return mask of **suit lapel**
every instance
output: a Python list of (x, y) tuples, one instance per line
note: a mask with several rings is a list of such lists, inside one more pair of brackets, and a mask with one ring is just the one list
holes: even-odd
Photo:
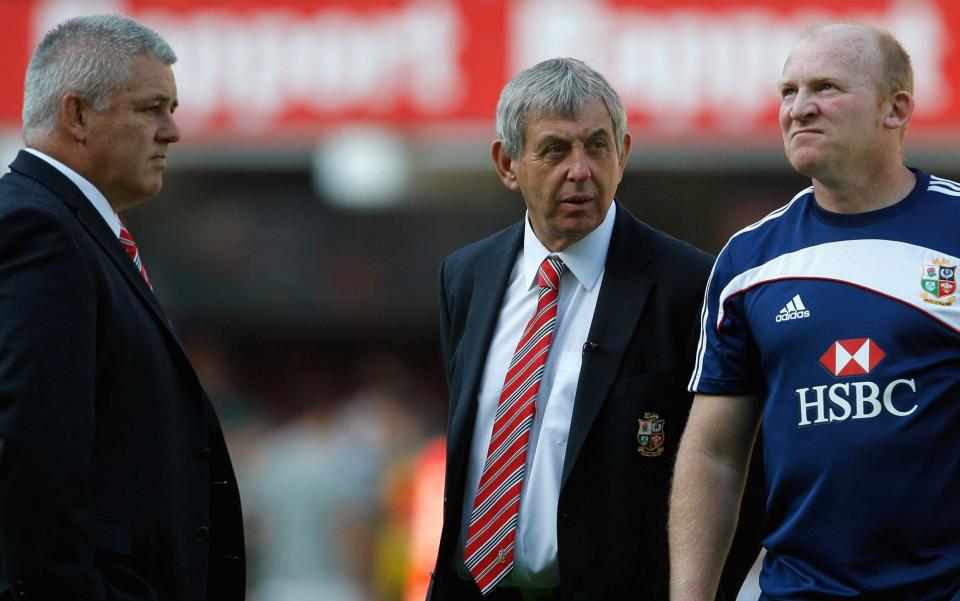
[(68, 178), (44, 161), (22, 150), (11, 165), (12, 169), (40, 182), (71, 209), (84, 229), (112, 262), (123, 277), (180, 347), (179, 340), (162, 310), (157, 299), (145, 282), (131, 259), (102, 217), (84, 195)]
[(596, 417), (601, 408), (618, 373), (627, 347), (633, 339), (638, 320), (653, 284), (652, 280), (642, 275), (642, 267), (652, 258), (644, 245), (644, 234), (638, 221), (623, 206), (618, 204), (615, 224), (608, 253), (603, 279), (587, 340), (597, 345), (596, 350), (583, 354), (582, 362), (564, 462), (561, 484), (561, 490), (579, 454)]
[(176, 339), (175, 335), (155, 295), (146, 283), (127, 253), (102, 218), (90, 204), (80, 204), (77, 216), (80, 223), (115, 265), (124, 278), (143, 302), (147, 304), (153, 313)]
[[(478, 262), (475, 268), (469, 312), (459, 355), (463, 363), (463, 376), (455, 402), (454, 412), (449, 435), (454, 444), (453, 452), (459, 457), (467, 452), (477, 410), (479, 386), (493, 333), (496, 325), (506, 286), (522, 241), (523, 223), (514, 226), (505, 232), (503, 243), (494, 245), (489, 255)], [(466, 465), (462, 462), (455, 461), (452, 465)]]

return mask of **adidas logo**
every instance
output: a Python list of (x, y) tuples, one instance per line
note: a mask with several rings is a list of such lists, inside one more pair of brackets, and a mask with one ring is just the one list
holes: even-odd
[(798, 294), (793, 297), (779, 312), (776, 317), (776, 322), (781, 322), (810, 317), (811, 313), (805, 306)]

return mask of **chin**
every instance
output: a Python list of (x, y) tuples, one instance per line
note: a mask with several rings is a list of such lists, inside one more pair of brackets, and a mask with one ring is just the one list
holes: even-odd
[(788, 161), (795, 170), (802, 175), (810, 177), (814, 177), (819, 167), (820, 163), (819, 156), (808, 153), (795, 153), (787, 155)]
[(163, 182), (162, 177), (157, 177), (157, 178), (149, 182), (144, 186), (143, 191), (148, 197), (158, 194), (161, 190), (163, 186)]

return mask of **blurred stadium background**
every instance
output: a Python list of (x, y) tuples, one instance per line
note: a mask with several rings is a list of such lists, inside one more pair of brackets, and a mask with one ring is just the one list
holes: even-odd
[(520, 219), (523, 200), (502, 188), (489, 159), (496, 99), (502, 85), (519, 70), (550, 56), (578, 56), (606, 74), (627, 104), (634, 148), (618, 198), (643, 220), (714, 253), (731, 233), (784, 203), (808, 182), (789, 169), (778, 138), (776, 81), (788, 50), (805, 27), (828, 20), (863, 20), (889, 29), (904, 42), (915, 64), (917, 111), (908, 137), (909, 163), (952, 179), (960, 177), (960, 6), (955, 0), (516, 0), (0, 0), (0, 86), (0, 158), (5, 166), (19, 148), (23, 74), (31, 51), (42, 34), (65, 17), (118, 11), (142, 20), (162, 33), (176, 50), (182, 141), (173, 148), (164, 192), (127, 216), (164, 305), (180, 332), (224, 423), (236, 462), (245, 504), (250, 558), (250, 598), (256, 601), (422, 601), (439, 526), (446, 397), (438, 349), (435, 273), (444, 254)]

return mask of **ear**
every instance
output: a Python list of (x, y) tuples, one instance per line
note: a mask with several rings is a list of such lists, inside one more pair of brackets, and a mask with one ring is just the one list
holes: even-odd
[(505, 186), (512, 191), (519, 191), (519, 185), (514, 168), (514, 160), (504, 152), (501, 140), (498, 139), (493, 142), (491, 149), (491, 153), (498, 175)]
[(623, 175), (632, 143), (632, 138), (630, 134), (626, 133), (623, 140), (621, 154), (618, 161), (619, 165), (619, 172), (621, 181)]
[(78, 143), (84, 143), (86, 139), (90, 116), (93, 108), (86, 100), (77, 93), (70, 91), (62, 97), (59, 109), (59, 119), (61, 127), (67, 133)]
[(915, 103), (911, 93), (904, 91), (900, 91), (895, 93), (889, 101), (889, 106), (883, 120), (884, 126), (890, 129), (899, 129), (906, 125), (910, 120), (915, 107)]

